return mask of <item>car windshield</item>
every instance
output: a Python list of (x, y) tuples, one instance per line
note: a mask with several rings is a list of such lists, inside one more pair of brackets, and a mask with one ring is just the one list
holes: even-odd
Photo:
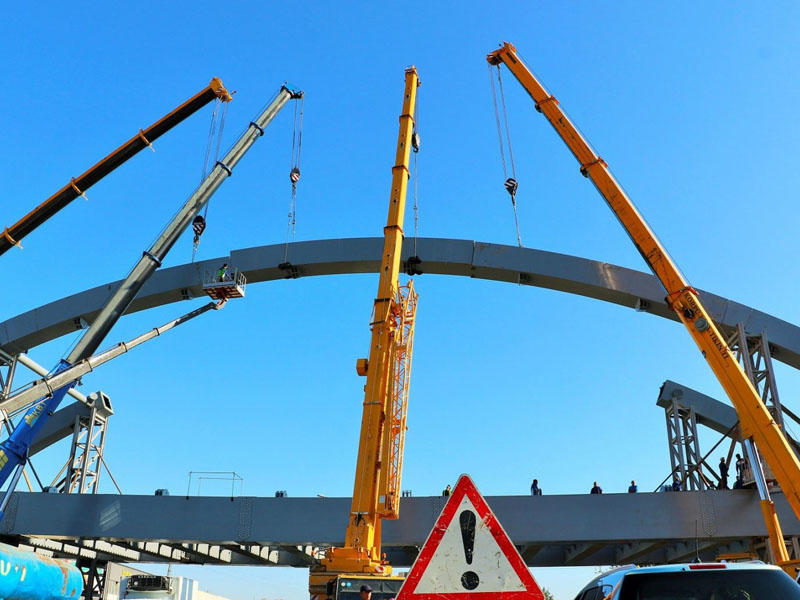
[(800, 600), (800, 587), (784, 572), (770, 569), (752, 570), (723, 569), (706, 571), (691, 571), (656, 573), (631, 573), (625, 577), (620, 592), (619, 600)]

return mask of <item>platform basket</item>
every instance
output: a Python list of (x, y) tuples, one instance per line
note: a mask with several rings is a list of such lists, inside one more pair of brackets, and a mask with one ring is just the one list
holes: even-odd
[(237, 269), (233, 269), (226, 272), (224, 276), (220, 277), (217, 270), (209, 270), (205, 272), (203, 282), (203, 291), (213, 299), (218, 300), (227, 300), (233, 298), (240, 298), (245, 296), (246, 280), (246, 276)]

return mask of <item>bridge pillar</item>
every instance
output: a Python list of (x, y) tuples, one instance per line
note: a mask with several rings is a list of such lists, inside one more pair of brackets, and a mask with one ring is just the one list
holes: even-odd
[[(89, 416), (82, 416), (76, 413), (69, 458), (51, 484), (61, 493), (97, 493), (102, 468), (104, 464), (103, 454), (108, 425), (108, 419), (113, 412), (109, 398), (102, 392), (97, 392), (88, 396)], [(65, 471), (64, 477), (59, 479)]]
[[(785, 434), (784, 419), (784, 410), (780, 401), (772, 361), (769, 341), (764, 331), (757, 335), (747, 335), (744, 323), (740, 322), (728, 340), (729, 347), (736, 353), (737, 359), (741, 364), (751, 382), (760, 396), (762, 401)], [(747, 465), (743, 479), (745, 483), (752, 484), (757, 470)], [(775, 479), (770, 469), (757, 451), (764, 475), (768, 479)]]
[(84, 600), (102, 600), (105, 587), (107, 562), (94, 559), (85, 559), (81, 558), (76, 561), (76, 566), (80, 569), (84, 579), (84, 588), (81, 597)]
[(671, 466), (673, 475), (680, 478), (682, 490), (704, 490), (709, 488), (700, 470), (702, 459), (699, 449), (697, 423), (696, 417), (693, 408), (682, 405), (679, 401), (679, 397), (673, 397), (671, 402), (665, 409), (666, 423)]
[(778, 424), (783, 428), (784, 424), (783, 408), (780, 401), (772, 361), (770, 346), (766, 333), (762, 331), (759, 335), (747, 335), (744, 324), (740, 322), (728, 341), (729, 346), (735, 352), (747, 375), (760, 395), (764, 403), (770, 411)]

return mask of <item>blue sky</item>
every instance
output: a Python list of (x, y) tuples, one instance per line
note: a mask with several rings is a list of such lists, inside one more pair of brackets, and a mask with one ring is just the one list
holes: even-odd
[[(796, 323), (797, 230), (798, 57), (797, 4), (675, 3), (483, 3), (169, 3), (141, 2), (125, 6), (84, 3), (21, 4), (0, 23), (6, 93), (2, 226), (9, 225), (65, 183), (218, 76), (237, 93), (228, 113), (223, 147), (231, 142), (285, 80), (306, 91), (302, 176), (298, 196), (297, 240), (380, 235), (384, 226), (405, 67), (415, 63), (421, 76), (418, 122), (424, 149), (419, 158), (420, 235), (515, 244), (513, 216), (505, 193), (484, 56), (504, 40), (511, 41), (606, 161), (693, 284)], [(426, 275), (416, 281), (420, 297), (403, 487), (419, 495), (435, 494), (466, 471), (486, 495), (525, 494), (534, 476), (546, 493), (586, 493), (595, 479), (609, 492), (623, 492), (632, 477), (651, 490), (669, 473), (663, 413), (654, 404), (661, 381), (670, 378), (720, 398), (723, 393), (688, 336), (678, 324), (616, 306), (537, 288)], [(126, 493), (150, 493), (157, 488), (184, 491), (189, 470), (234, 470), (243, 476), (245, 495), (350, 495), (363, 386), (353, 362), (368, 351), (368, 321), (378, 279), (371, 274), (268, 283), (250, 287), (246, 298), (175, 331), (86, 377), (82, 391), (107, 390), (116, 407), (107, 448), (107, 460)], [(79, 199), (1, 258), (8, 280), (0, 320), (125, 275), (200, 179), (210, 114), (206, 108), (88, 191), (89, 203)], [(504, 79), (517, 167), (520, 228), (525, 245), (646, 270), (645, 265), (600, 196), (578, 172), (575, 160), (508, 73)], [(212, 200), (199, 259), (286, 239), (292, 112), (285, 109)], [(178, 569), (212, 591), (235, 599), (304, 597), (305, 573), (296, 570)], [(200, 301), (125, 317), (112, 331), (104, 348), (199, 306)], [(561, 599), (570, 598), (592, 572), (537, 570), (535, 575)], [(67, 336), (30, 352), (37, 361), (52, 366), (75, 340)], [(781, 399), (794, 411), (799, 375), (779, 364)], [(36, 460), (40, 471), (54, 475), (67, 454), (62, 446)], [(175, 266), (191, 259), (191, 238), (186, 233), (164, 263)], [(700, 441), (707, 449), (718, 439), (708, 431)]]

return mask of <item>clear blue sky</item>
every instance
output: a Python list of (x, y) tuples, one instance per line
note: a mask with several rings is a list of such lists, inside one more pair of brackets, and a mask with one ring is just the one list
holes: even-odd
[[(141, 2), (127, 6), (84, 3), (17, 4), (0, 25), (6, 91), (3, 201), (0, 226), (6, 226), (135, 133), (219, 76), (237, 94), (227, 117), (224, 146), (228, 145), (286, 79), (306, 91), (303, 169), (299, 190), (297, 240), (380, 235), (384, 225), (405, 67), (415, 63), (421, 76), (419, 123), (424, 149), (419, 158), (420, 235), (515, 244), (513, 218), (502, 176), (484, 55), (504, 40), (512, 41), (608, 163), (693, 284), (797, 323), (797, 188), (799, 10), (795, 3), (674, 2), (665, 7), (639, 2), (504, 3), (169, 3)], [(417, 279), (420, 300), (403, 487), (428, 496), (467, 471), (486, 495), (525, 494), (534, 476), (547, 494), (587, 493), (595, 479), (609, 492), (623, 492), (632, 477), (650, 491), (669, 473), (664, 416), (654, 403), (661, 382), (668, 377), (720, 398), (723, 394), (687, 335), (677, 324), (632, 310), (542, 289), (426, 275)], [(243, 476), (245, 495), (348, 495), (351, 489), (363, 392), (353, 364), (368, 348), (368, 321), (378, 278), (362, 275), (255, 284), (243, 300), (193, 322), (84, 378), (83, 392), (104, 388), (115, 402), (106, 457), (125, 492), (149, 494), (158, 487), (183, 492), (189, 470), (234, 470)], [(1, 259), (7, 277), (0, 320), (124, 275), (199, 181), (211, 109), (185, 122), (89, 191), (89, 203), (79, 199)], [(630, 241), (561, 142), (513, 79), (504, 77), (517, 166), (520, 227), (525, 245), (646, 270)], [(292, 112), (284, 111), (213, 199), (199, 258), (285, 240)], [(303, 571), (176, 568), (176, 573), (196, 576), (207, 590), (238, 600), (305, 597)], [(199, 306), (197, 301), (126, 317), (111, 331), (106, 347)], [(565, 600), (592, 575), (587, 571), (534, 570), (539, 581)], [(67, 336), (30, 352), (36, 360), (52, 366), (75, 340)], [(779, 364), (781, 399), (794, 410), (800, 377)], [(61, 446), (36, 459), (40, 470), (53, 476), (67, 454)], [(168, 256), (167, 266), (190, 261), (192, 244), (188, 232)], [(718, 438), (705, 431), (700, 443), (708, 448)]]

